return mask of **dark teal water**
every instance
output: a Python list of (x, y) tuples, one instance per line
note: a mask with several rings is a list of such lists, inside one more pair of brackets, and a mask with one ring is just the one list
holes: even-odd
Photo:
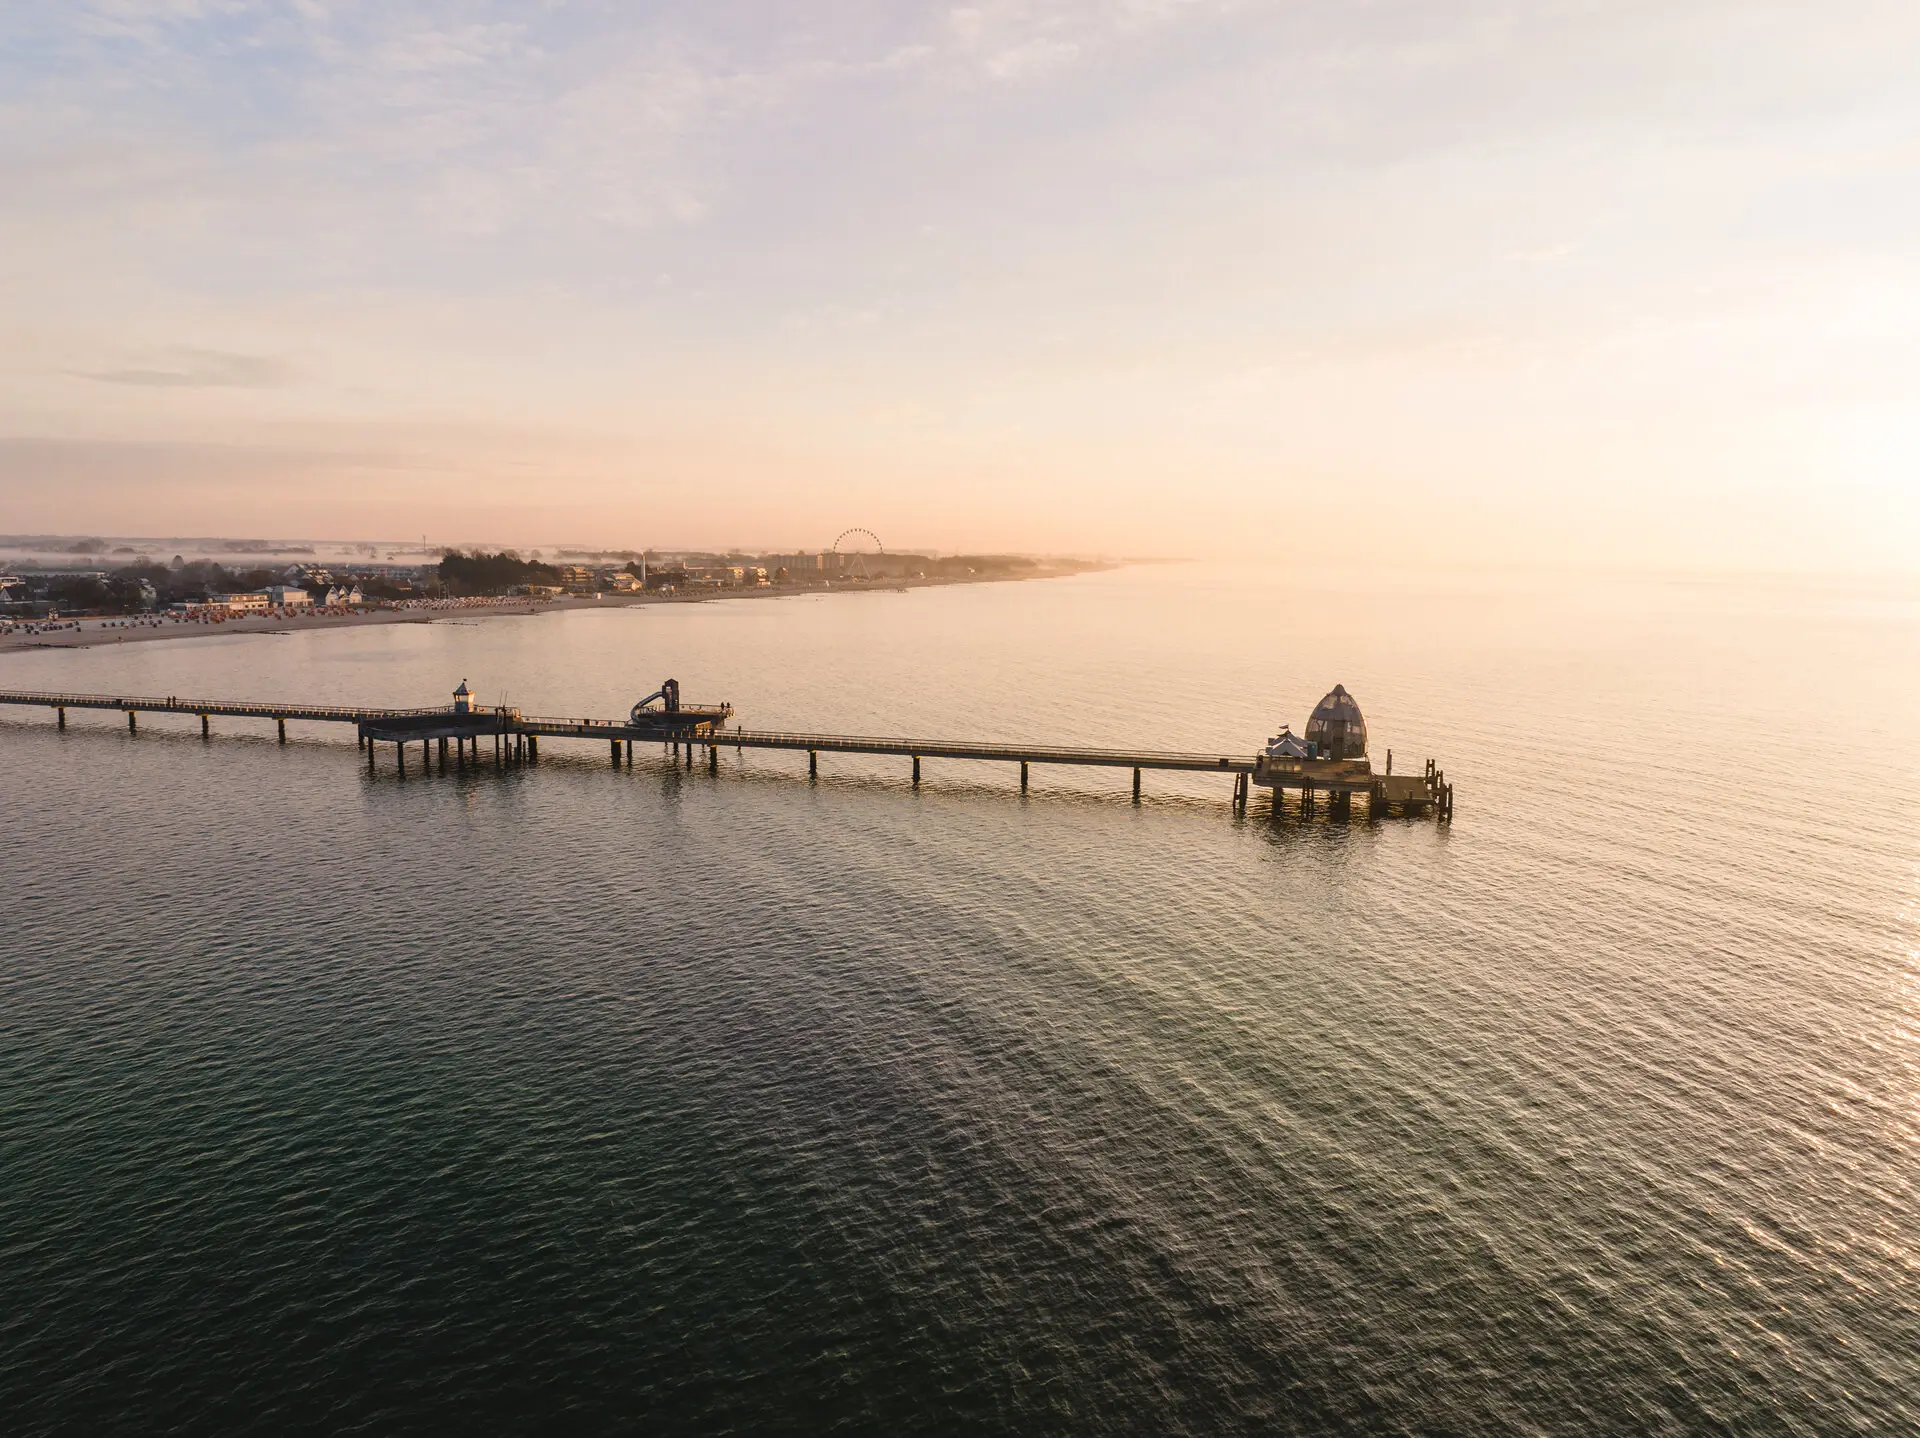
[(194, 727), (0, 715), (0, 797), (7, 817), (0, 960), (0, 1428), (11, 1433), (536, 1431), (1910, 1433), (1920, 1427), (1920, 958), (1916, 958), (1920, 604), (1902, 590), (1494, 579), (1348, 584), (1183, 569), (1037, 584), (8, 656), (0, 686), (432, 701), (462, 679), (535, 710), (611, 714), (670, 672), (755, 725), (1250, 747), (1341, 679), (1406, 767), (1433, 752), (1460, 786), (1454, 827), (1230, 816), (1225, 782), (1154, 780), (1136, 811), (1121, 777), (1041, 772), (1024, 801), (1010, 773), (934, 763), (917, 793), (898, 765), (727, 755), (717, 778), (552, 746), (536, 770), (368, 777), (349, 740), (234, 723), (204, 744)]

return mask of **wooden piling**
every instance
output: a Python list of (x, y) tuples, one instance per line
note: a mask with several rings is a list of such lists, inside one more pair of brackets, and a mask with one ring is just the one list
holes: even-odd
[(397, 777), (404, 780), (405, 776), (405, 750), (406, 746), (404, 742), (396, 741), (396, 753)]
[(132, 710), (127, 710), (127, 716), (129, 732), (133, 733), (137, 732), (136, 713)]
[(817, 778), (818, 767), (817, 754), (816, 750), (808, 749), (809, 771), (809, 775), (810, 779)]
[(1137, 766), (1132, 769), (1132, 799), (1135, 804), (1139, 804), (1141, 797), (1141, 769)]
[(920, 756), (916, 754), (912, 758), (912, 785), (917, 788), (920, 784), (921, 774), (921, 767)]
[(717, 746), (709, 743), (707, 747), (709, 774), (717, 774)]
[(66, 709), (60, 706), (57, 711), (58, 718), (57, 725), (58, 729), (63, 731), (66, 727)]
[(210, 720), (208, 715), (203, 714), (199, 716), (200, 718), (203, 738), (210, 737)]
[(369, 775), (375, 774), (375, 742), (363, 738), (363, 746), (366, 750)]
[(1022, 760), (1020, 764), (1020, 788), (1022, 793), (1027, 793), (1029, 782), (1029, 762)]

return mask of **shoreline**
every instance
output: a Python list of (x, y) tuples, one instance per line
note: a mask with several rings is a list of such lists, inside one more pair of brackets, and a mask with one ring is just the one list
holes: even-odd
[(391, 624), (420, 624), (499, 617), (523, 617), (579, 610), (704, 603), (737, 599), (765, 599), (844, 594), (873, 594), (958, 585), (1020, 582), (1102, 572), (1122, 566), (1110, 564), (1016, 575), (917, 578), (882, 581), (868, 585), (794, 586), (645, 595), (570, 596), (556, 599), (516, 598), (466, 605), (451, 601), (445, 608), (373, 609), (341, 614), (319, 613), (295, 618), (262, 616), (229, 619), (216, 624), (177, 621), (140, 615), (76, 617), (79, 629), (36, 634), (0, 634), (0, 653), (84, 649), (121, 644), (234, 636), (290, 634)]

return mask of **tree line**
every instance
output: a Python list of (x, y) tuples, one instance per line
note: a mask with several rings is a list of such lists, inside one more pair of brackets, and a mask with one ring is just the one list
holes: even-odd
[[(215, 593), (256, 591), (282, 581), (282, 571), (265, 568), (230, 569), (214, 561), (196, 561), (171, 567), (155, 563), (125, 566), (102, 575), (62, 574), (23, 577), (27, 600), (52, 601), (61, 612), (138, 613), (150, 607), (163, 608), (177, 602), (204, 603)], [(415, 591), (380, 580), (360, 581), (361, 592), (371, 599), (410, 597)]]
[(444, 554), (438, 568), (439, 582), (448, 595), (460, 597), (502, 594), (527, 585), (555, 586), (561, 582), (558, 569), (550, 564), (522, 559), (516, 551), (506, 549), (490, 554), (477, 549), (469, 553), (451, 549)]

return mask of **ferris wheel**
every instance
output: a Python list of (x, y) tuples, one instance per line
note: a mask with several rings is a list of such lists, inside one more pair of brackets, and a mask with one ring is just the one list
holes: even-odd
[(870, 546), (872, 555), (884, 555), (884, 547), (872, 530), (857, 527), (844, 530), (835, 540), (831, 551), (841, 558), (843, 572), (856, 573), (863, 578), (872, 578), (865, 561), (868, 551), (857, 546), (863, 541)]

